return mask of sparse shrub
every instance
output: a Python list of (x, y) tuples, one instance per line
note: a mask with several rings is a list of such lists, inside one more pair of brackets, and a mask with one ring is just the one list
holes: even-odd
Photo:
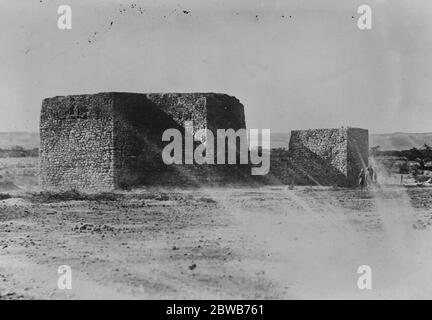
[(47, 203), (59, 202), (64, 201), (114, 201), (118, 199), (119, 195), (113, 193), (107, 192), (98, 193), (92, 194), (83, 193), (76, 190), (71, 190), (67, 191), (59, 192), (44, 191), (39, 193), (35, 193), (31, 194), (30, 200), (34, 202)]
[(3, 200), (11, 198), (12, 197), (8, 194), (6, 194), (0, 193), (0, 200)]
[(145, 200), (149, 199), (161, 201), (165, 201), (170, 200), (170, 198), (167, 194), (155, 191), (149, 191), (151, 192), (147, 192), (137, 195), (135, 195), (133, 196), (139, 199), (145, 199)]
[(423, 175), (415, 175), (414, 178), (417, 183), (423, 183), (431, 179), (430, 178), (430, 177)]
[(407, 162), (403, 162), (399, 164), (398, 165), (398, 170), (400, 174), (404, 174), (409, 173), (409, 166)]
[(205, 203), (209, 203), (213, 204), (218, 202), (213, 199), (206, 197), (202, 197), (198, 199), (200, 200), (200, 201)]
[(0, 158), (19, 158), (34, 157), (38, 157), (39, 155), (39, 149), (37, 148), (30, 149), (26, 149), (20, 146), (16, 146), (9, 149), (0, 149)]

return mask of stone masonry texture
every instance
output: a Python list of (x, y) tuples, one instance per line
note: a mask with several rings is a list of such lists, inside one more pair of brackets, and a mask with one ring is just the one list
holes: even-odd
[(41, 146), (40, 151), (40, 180), (43, 189), (65, 190), (70, 189), (97, 191), (131, 187), (135, 185), (164, 184), (178, 184), (224, 183), (237, 180), (247, 175), (248, 166), (222, 165), (176, 165), (166, 166), (162, 160), (162, 150), (164, 145), (161, 140), (162, 134), (166, 129), (176, 128), (184, 133), (184, 121), (193, 121), (195, 130), (207, 128), (211, 130), (231, 128), (235, 130), (245, 128), (244, 107), (236, 98), (225, 94), (205, 93), (175, 93), (153, 94), (123, 93), (110, 92), (86, 95), (59, 96), (43, 100), (40, 121)]
[(164, 185), (185, 186), (245, 184), (254, 183), (353, 186), (357, 185), (359, 171), (368, 164), (368, 130), (356, 128), (292, 130), (288, 149), (271, 149), (270, 173), (265, 176), (250, 176), (250, 165), (209, 165), (187, 164), (165, 165), (162, 160), (162, 149), (169, 142), (162, 142), (161, 137), (166, 129), (176, 128), (185, 134), (185, 121), (193, 121), (194, 129), (210, 129), (216, 137), (216, 129), (246, 129), (244, 108), (237, 98), (225, 94), (207, 93), (173, 93), (149, 94), (108, 92), (88, 95), (59, 96), (43, 100), (40, 122), (40, 178), (42, 188), (46, 190), (64, 190), (105, 191), (142, 185)]
[(289, 184), (312, 185), (357, 186), (358, 182), (358, 177), (360, 170), (368, 165), (368, 154), (369, 150), (368, 141), (368, 130), (357, 128), (341, 128), (339, 129), (321, 129), (299, 130), (292, 131), (288, 150), (280, 149), (275, 149), (271, 151), (271, 170), (266, 182), (274, 183)]

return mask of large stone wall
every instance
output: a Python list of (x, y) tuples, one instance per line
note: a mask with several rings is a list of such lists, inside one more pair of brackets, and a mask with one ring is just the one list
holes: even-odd
[(223, 94), (204, 93), (182, 94), (101, 93), (93, 95), (83, 95), (51, 98), (43, 100), (40, 125), (41, 145), (40, 155), (41, 185), (45, 189), (109, 190), (115, 188), (122, 188), (139, 185), (183, 185), (220, 184), (238, 181), (245, 176), (249, 166), (223, 165), (165, 165), (162, 160), (162, 150), (166, 142), (162, 144), (161, 135), (166, 129), (177, 128), (184, 134), (185, 130), (184, 125), (185, 121), (193, 121), (195, 131), (199, 129), (238, 129), (245, 128), (245, 123), (243, 106), (236, 98)]
[[(215, 165), (179, 164), (166, 165), (162, 162), (161, 157), (163, 147), (167, 143), (161, 143), (162, 134), (165, 129), (176, 128), (184, 134), (185, 130), (185, 122), (192, 120), (195, 134), (198, 129), (209, 129), (216, 135), (216, 129), (245, 129), (244, 106), (234, 97), (223, 94), (205, 93), (164, 93), (140, 94), (118, 93), (115, 104), (115, 142), (116, 150), (115, 154), (116, 178), (116, 185), (122, 186), (139, 185), (218, 185), (243, 181), (249, 169), (249, 165)], [(200, 141), (205, 141), (205, 137)]]
[(339, 129), (322, 129), (300, 130), (292, 131), (288, 150), (278, 149), (271, 151), (271, 165), (270, 174), (265, 180), (270, 183), (312, 185), (356, 186), (358, 182), (358, 176), (361, 168), (366, 167), (368, 163), (368, 131), (364, 129), (354, 128), (341, 128)]
[(223, 94), (206, 93), (168, 94), (109, 93), (48, 98), (43, 101), (40, 125), (41, 146), (40, 153), (41, 184), (44, 189), (108, 190), (141, 185), (216, 185), (261, 183), (352, 186), (357, 184), (360, 168), (367, 166), (368, 152), (368, 130), (353, 128), (305, 130), (292, 131), (288, 150), (271, 150), (270, 174), (266, 176), (251, 176), (251, 164), (239, 165), (238, 150), (243, 147), (236, 144), (237, 164), (213, 165), (183, 164), (165, 165), (162, 160), (162, 149), (169, 142), (162, 142), (161, 137), (166, 129), (177, 128), (184, 135), (187, 130), (184, 126), (186, 121), (193, 121), (195, 133), (197, 129), (209, 129), (216, 135), (216, 129), (246, 129), (243, 105), (234, 97)]
[(329, 184), (344, 185), (347, 172), (347, 130), (343, 128), (339, 129), (325, 129), (303, 130), (292, 130), (289, 146), (293, 168), (299, 171), (297, 176), (303, 185), (306, 181), (310, 181), (315, 184), (325, 185)]
[(94, 95), (81, 95), (43, 99), (40, 121), (40, 180), (42, 188), (59, 190), (66, 189), (91, 189), (106, 190), (114, 188), (114, 146), (112, 137), (114, 128), (113, 115), (113, 94), (98, 94)]
[(129, 93), (114, 93), (114, 131), (113, 135), (114, 153), (115, 187), (128, 187), (136, 185), (148, 184), (152, 181), (151, 176), (160, 173), (169, 169), (163, 162), (161, 157), (164, 144), (161, 139), (163, 133), (166, 129), (175, 128), (183, 130), (176, 122), (143, 94)]
[[(210, 129), (216, 137), (216, 129), (226, 129), (230, 128), (236, 130), (246, 128), (244, 111), (244, 107), (237, 98), (225, 94), (205, 93), (153, 93), (145, 95), (150, 103), (162, 110), (174, 120), (178, 126), (184, 126), (186, 121), (192, 121), (194, 129), (193, 131), (194, 135), (199, 129)], [(205, 141), (205, 135), (200, 141)]]

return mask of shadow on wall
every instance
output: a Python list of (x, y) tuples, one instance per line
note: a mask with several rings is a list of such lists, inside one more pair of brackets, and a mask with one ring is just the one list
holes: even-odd
[(349, 186), (346, 175), (332, 165), (331, 159), (322, 157), (310, 150), (307, 146), (301, 145), (297, 145), (294, 152), (284, 149), (271, 149), (271, 161), (270, 172), (265, 179), (265, 183), (277, 184), (300, 185)]
[[(149, 183), (149, 178), (154, 174), (163, 172), (167, 170), (162, 160), (162, 150), (165, 144), (161, 139), (163, 132), (168, 129), (176, 129), (184, 134), (184, 128), (158, 107), (151, 101), (142, 95), (126, 94), (118, 94), (118, 108), (116, 108), (114, 118), (115, 123), (114, 136), (115, 156), (114, 161), (115, 165), (116, 179), (116, 185), (121, 188), (128, 188)], [(165, 177), (158, 177), (163, 181)]]
[[(115, 127), (114, 131), (116, 186), (123, 189), (144, 185), (161, 186), (187, 186), (198, 187), (203, 184), (213, 186), (251, 182), (249, 165), (227, 165), (174, 164), (166, 165), (162, 159), (162, 150), (169, 142), (163, 142), (161, 138), (166, 129), (176, 129), (181, 132), (182, 140), (182, 161), (186, 159), (185, 134), (184, 121), (194, 121), (195, 112), (173, 116), (173, 110), (166, 111), (158, 104), (142, 95), (136, 94), (117, 94), (115, 116)], [(194, 141), (194, 150), (202, 142)]]
[(294, 184), (305, 185), (325, 185), (346, 186), (348, 185), (347, 176), (337, 168), (334, 166), (332, 157), (323, 157), (318, 155), (312, 151), (305, 145), (297, 145), (295, 150), (290, 157), (292, 169), (294, 173), (293, 178)]

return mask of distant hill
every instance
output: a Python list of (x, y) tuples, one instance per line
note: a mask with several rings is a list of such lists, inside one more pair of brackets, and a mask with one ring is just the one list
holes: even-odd
[[(383, 134), (370, 134), (369, 139), (369, 143), (370, 147), (379, 145), (382, 150), (406, 150), (414, 147), (419, 148), (423, 146), (426, 143), (432, 146), (432, 132), (428, 133), (409, 133), (395, 132), (397, 133)], [(39, 134), (34, 132), (0, 132), (0, 149), (8, 149), (17, 146), (21, 146), (26, 149), (39, 148)], [(271, 133), (271, 148), (288, 148), (288, 145), (290, 137), (290, 133)]]
[(291, 134), (289, 133), (271, 133), (271, 141), (270, 139), (271, 148), (288, 148), (288, 146)]
[(369, 143), (370, 147), (376, 146), (380, 146), (380, 150), (405, 150), (410, 149), (414, 147), (421, 148), (425, 143), (432, 146), (432, 133), (406, 133), (396, 132), (398, 133), (384, 134), (371, 134), (369, 139)]
[[(406, 150), (410, 149), (414, 147), (421, 148), (425, 143), (432, 146), (432, 133), (406, 133), (396, 132), (398, 133), (382, 134), (369, 134), (369, 146), (371, 147), (379, 145), (381, 150)], [(290, 137), (290, 133), (271, 133), (271, 148), (288, 148), (289, 141)], [(257, 142), (253, 142), (254, 146)]]
[(25, 132), (0, 132), (0, 149), (9, 149), (15, 146), (20, 146), (26, 149), (38, 148), (40, 143), (39, 138), (39, 133)]

